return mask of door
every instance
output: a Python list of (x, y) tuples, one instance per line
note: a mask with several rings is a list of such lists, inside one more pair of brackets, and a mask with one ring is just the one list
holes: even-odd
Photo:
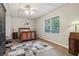
[(6, 16), (5, 12), (7, 11), (3, 9), (5, 9), (3, 4), (1, 2), (0, 5), (0, 56), (2, 56), (4, 54), (5, 50), (5, 14)]

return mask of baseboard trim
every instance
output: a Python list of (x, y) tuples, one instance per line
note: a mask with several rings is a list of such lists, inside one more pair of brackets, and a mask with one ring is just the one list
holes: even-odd
[(39, 39), (47, 41), (53, 44), (55, 44), (62, 47), (66, 49), (68, 49), (68, 46), (66, 46), (56, 42), (48, 40), (44, 38), (39, 38)]

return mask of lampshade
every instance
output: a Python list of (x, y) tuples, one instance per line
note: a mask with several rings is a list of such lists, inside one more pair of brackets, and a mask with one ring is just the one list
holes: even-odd
[(73, 25), (75, 26), (75, 32), (77, 32), (77, 25), (79, 25), (79, 21), (73, 21), (72, 24)]

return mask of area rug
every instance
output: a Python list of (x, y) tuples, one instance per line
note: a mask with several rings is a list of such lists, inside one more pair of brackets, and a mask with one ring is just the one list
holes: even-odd
[(51, 46), (46, 43), (39, 41), (29, 41), (25, 42), (19, 43), (18, 44), (11, 47), (11, 50), (8, 54), (8, 56), (39, 56), (43, 54), (44, 54), (45, 51), (49, 51), (53, 48)]

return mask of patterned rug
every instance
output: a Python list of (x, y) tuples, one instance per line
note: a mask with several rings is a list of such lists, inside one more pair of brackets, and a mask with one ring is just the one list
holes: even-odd
[[(43, 54), (44, 54), (45, 51), (50, 51), (48, 50), (52, 49), (52, 47), (46, 43), (39, 41), (34, 41), (36, 40), (32, 41), (29, 41), (16, 44), (18, 45), (13, 45), (11, 48), (11, 50), (8, 54), (8, 56), (39, 56)], [(50, 53), (49, 52), (49, 54), (50, 54)]]

